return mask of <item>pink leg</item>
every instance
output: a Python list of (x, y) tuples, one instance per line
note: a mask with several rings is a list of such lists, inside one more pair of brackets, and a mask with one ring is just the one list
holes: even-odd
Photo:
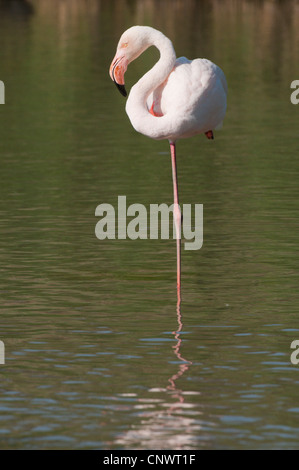
[(174, 142), (170, 142), (171, 157), (172, 165), (173, 188), (174, 194), (174, 219), (176, 231), (177, 256), (177, 289), (178, 305), (180, 304), (181, 296), (181, 211), (179, 206), (178, 191), (177, 175), (176, 162), (176, 147)]

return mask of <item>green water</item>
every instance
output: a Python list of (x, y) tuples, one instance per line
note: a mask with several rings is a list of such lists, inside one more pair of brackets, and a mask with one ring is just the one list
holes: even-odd
[[(5, 84), (5, 105), (0, 105), (0, 338), (5, 344), (5, 365), (0, 365), (0, 449), (131, 449), (212, 449), (287, 448), (298, 449), (299, 433), (298, 367), (290, 362), (291, 342), (299, 338), (298, 295), (299, 105), (292, 105), (290, 83), (299, 77), (299, 13), (297, 1), (178, 1), (54, 1), (10, 2), (1, 0), (0, 5), (0, 78)], [(133, 24), (153, 25), (172, 39), (178, 56), (210, 58), (225, 71), (229, 87), (228, 111), (224, 126), (212, 142), (201, 136), (178, 142), (178, 173), (181, 203), (204, 204), (204, 243), (201, 251), (182, 251), (182, 293), (181, 318), (176, 309), (176, 253), (174, 240), (98, 240), (95, 236), (95, 208), (102, 203), (117, 204), (117, 195), (126, 195), (128, 204), (172, 203), (171, 166), (167, 142), (156, 142), (134, 132), (125, 113), (125, 100), (117, 91), (107, 74), (121, 32)], [(126, 76), (127, 90), (155, 63), (159, 54), (151, 49), (130, 66)]]

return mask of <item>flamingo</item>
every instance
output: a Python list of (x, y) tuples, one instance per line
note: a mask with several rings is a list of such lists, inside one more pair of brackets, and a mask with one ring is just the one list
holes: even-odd
[(137, 58), (150, 46), (154, 46), (160, 51), (160, 57), (156, 64), (132, 87), (126, 103), (126, 110), (132, 125), (136, 131), (156, 140), (166, 139), (169, 141), (172, 166), (173, 192), (174, 201), (173, 210), (176, 233), (177, 263), (177, 289), (178, 303), (180, 303), (181, 290), (181, 212), (179, 204), (176, 157), (176, 144), (177, 140), (204, 133), (209, 140), (214, 138), (213, 130), (221, 128), (226, 110), (227, 82), (223, 71), (216, 65), (208, 59), (196, 59), (191, 61), (184, 57), (177, 58), (172, 42), (161, 32), (151, 27), (145, 26), (133, 26), (124, 32), (119, 41), (115, 55), (109, 70), (110, 76), (123, 96), (127, 96), (124, 77), (128, 64)]

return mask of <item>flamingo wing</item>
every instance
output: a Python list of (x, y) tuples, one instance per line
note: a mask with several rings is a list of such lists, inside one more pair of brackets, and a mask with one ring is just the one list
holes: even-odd
[(167, 116), (172, 118), (175, 127), (180, 138), (188, 137), (196, 134), (210, 131), (221, 126), (226, 110), (226, 105), (227, 83), (223, 72), (217, 65), (206, 59), (196, 59), (191, 61), (184, 57), (177, 59), (174, 68), (166, 80), (152, 92), (147, 101), (149, 111), (156, 116)]

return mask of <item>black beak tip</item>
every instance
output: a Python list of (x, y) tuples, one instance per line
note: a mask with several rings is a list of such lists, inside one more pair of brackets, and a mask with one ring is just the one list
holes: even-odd
[(127, 93), (125, 89), (125, 85), (118, 84), (116, 81), (114, 82), (121, 94), (125, 97), (127, 97)]

